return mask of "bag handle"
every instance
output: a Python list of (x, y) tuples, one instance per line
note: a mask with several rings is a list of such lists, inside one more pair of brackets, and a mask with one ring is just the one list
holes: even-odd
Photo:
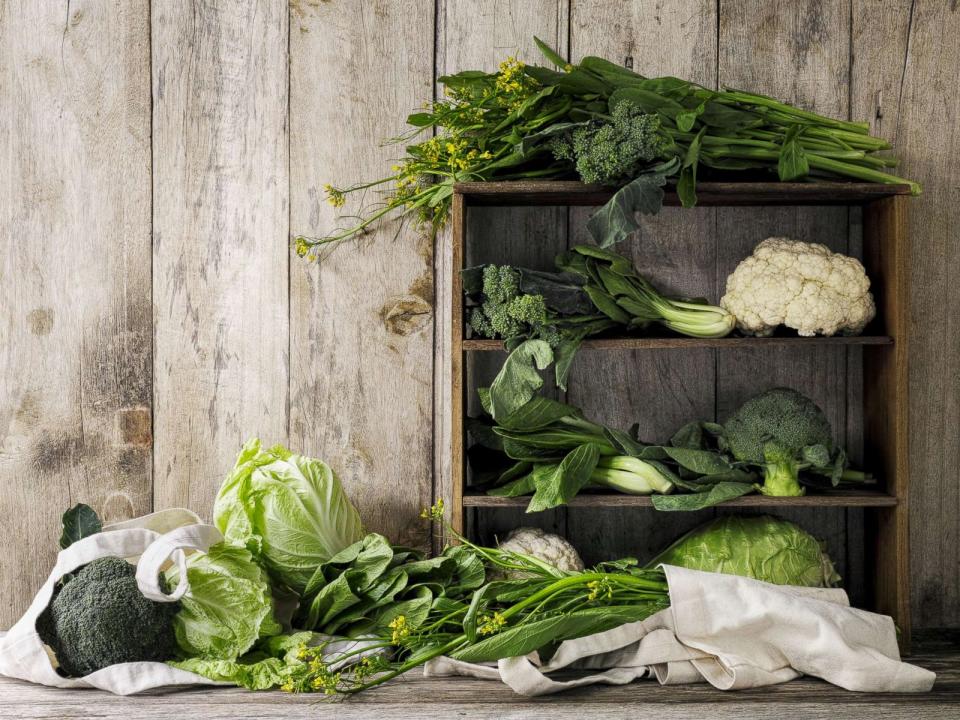
[[(185, 549), (205, 552), (213, 545), (223, 540), (223, 536), (215, 526), (203, 524), (195, 524), (178, 528), (158, 537), (145, 549), (138, 562), (136, 576), (138, 587), (145, 597), (156, 602), (176, 602), (189, 590)], [(177, 563), (179, 579), (177, 587), (169, 594), (165, 594), (159, 583), (159, 574), (164, 564), (171, 558)]]

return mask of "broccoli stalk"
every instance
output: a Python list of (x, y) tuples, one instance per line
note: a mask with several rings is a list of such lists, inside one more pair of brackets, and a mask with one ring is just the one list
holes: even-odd
[(796, 497), (805, 495), (805, 490), (799, 483), (799, 476), (800, 464), (796, 461), (795, 453), (775, 442), (766, 442), (763, 447), (764, 463), (763, 467), (764, 479), (763, 485), (756, 488), (764, 495), (780, 497)]

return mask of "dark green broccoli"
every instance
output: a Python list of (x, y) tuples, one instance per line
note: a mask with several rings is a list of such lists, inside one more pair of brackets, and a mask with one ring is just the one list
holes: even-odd
[(93, 561), (82, 568), (60, 589), (38, 622), (37, 628), (43, 640), (53, 649), (62, 670), (69, 676), (83, 676), (113, 664), (140, 661), (165, 661), (175, 658), (177, 651), (173, 620), (180, 607), (179, 603), (161, 603), (148, 600), (139, 590), (135, 577), (136, 568), (122, 558), (104, 557)]
[(597, 120), (578, 128), (568, 135), (555, 138), (551, 146), (556, 159), (573, 162), (583, 182), (610, 185), (620, 185), (633, 179), (654, 160), (664, 159), (672, 143), (662, 130), (658, 114), (646, 114), (631, 102), (624, 100), (613, 106), (610, 121)]
[(799, 471), (806, 469), (818, 469), (832, 475), (842, 473), (845, 457), (841, 451), (834, 451), (831, 424), (819, 406), (800, 392), (787, 388), (774, 388), (758, 395), (745, 402), (724, 425), (723, 442), (736, 460), (762, 466), (765, 480), (760, 490), (763, 494), (774, 496), (799, 496), (805, 493), (799, 482)]
[(483, 303), (473, 310), (470, 320), (472, 329), (483, 337), (511, 339), (522, 336), (540, 338), (554, 344), (558, 341), (558, 335), (553, 323), (555, 319), (549, 313), (544, 297), (538, 294), (523, 293), (520, 287), (520, 272), (509, 266), (486, 265), (483, 269)]

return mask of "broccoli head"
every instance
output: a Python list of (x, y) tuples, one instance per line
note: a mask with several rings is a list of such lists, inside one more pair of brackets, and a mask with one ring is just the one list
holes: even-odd
[(573, 162), (583, 182), (610, 185), (618, 185), (633, 179), (649, 162), (664, 158), (671, 143), (662, 131), (658, 115), (645, 113), (630, 101), (619, 101), (613, 108), (610, 121), (594, 121), (573, 131), (570, 135), (556, 138), (551, 145), (556, 159)]
[(510, 339), (523, 336), (538, 337), (548, 340), (552, 336), (551, 319), (543, 296), (522, 293), (520, 286), (520, 272), (509, 266), (486, 265), (483, 270), (483, 301), (480, 307), (474, 309), (470, 320), (473, 330), (485, 337)]
[[(140, 661), (165, 661), (175, 658), (177, 651), (173, 620), (180, 607), (180, 603), (161, 603), (148, 600), (139, 590), (135, 576), (136, 568), (122, 558), (104, 557), (85, 565), (60, 589), (38, 622), (37, 628), (43, 640), (52, 647), (63, 671), (71, 676), (83, 676), (113, 664)], [(165, 584), (161, 576), (161, 587)]]
[(833, 451), (832, 429), (829, 421), (819, 406), (800, 392), (787, 388), (774, 388), (758, 395), (745, 402), (724, 425), (723, 443), (737, 460), (762, 466), (764, 474), (764, 482), (760, 490), (763, 494), (775, 496), (799, 496), (805, 493), (798, 480), (799, 471), (812, 466), (826, 466), (830, 461)]

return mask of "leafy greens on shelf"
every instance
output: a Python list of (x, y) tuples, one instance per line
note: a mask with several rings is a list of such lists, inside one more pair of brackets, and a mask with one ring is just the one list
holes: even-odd
[[(820, 178), (908, 184), (916, 195), (921, 186), (888, 173), (898, 160), (876, 152), (890, 148), (885, 140), (869, 135), (869, 124), (828, 118), (760, 94), (730, 89), (713, 90), (675, 77), (648, 78), (602, 58), (589, 56), (572, 65), (538, 39), (534, 40), (551, 67), (530, 66), (509, 57), (495, 73), (467, 70), (439, 78), (445, 96), (406, 118), (411, 129), (392, 141), (405, 144), (405, 154), (382, 179), (345, 186), (326, 185), (329, 203), (340, 209), (351, 195), (359, 196), (360, 209), (344, 215), (345, 224), (321, 237), (298, 237), (295, 244), (298, 255), (315, 260), (321, 249), (360, 236), (392, 214), (440, 228), (449, 216), (455, 182), (571, 177), (620, 188), (587, 224), (595, 243), (606, 248), (637, 229), (635, 213), (656, 214), (662, 205), (665, 183), (673, 182), (684, 207), (696, 206), (698, 174), (712, 173), (754, 178), (760, 173), (785, 182)], [(367, 201), (368, 190), (384, 189), (384, 199), (372, 204)], [(410, 142), (420, 133), (431, 136), (414, 144)]]
[(664, 296), (634, 268), (630, 260), (618, 254), (590, 245), (579, 245), (556, 257), (558, 272), (550, 273), (509, 266), (486, 265), (465, 269), (462, 274), (464, 293), (471, 306), (469, 320), (471, 329), (480, 336), (503, 339), (511, 354), (490, 388), (493, 418), (510, 412), (531, 399), (543, 384), (538, 372), (555, 363), (556, 386), (564, 388), (574, 355), (585, 338), (618, 327), (631, 331), (642, 330), (655, 323), (686, 336), (709, 338), (725, 336), (732, 331), (736, 320), (730, 313), (703, 300), (681, 300)]

